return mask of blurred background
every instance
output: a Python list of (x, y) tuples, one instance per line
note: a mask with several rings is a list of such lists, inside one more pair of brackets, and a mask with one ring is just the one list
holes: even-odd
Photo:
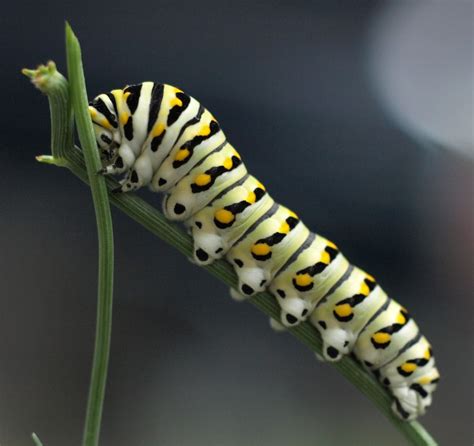
[[(390, 295), (407, 306), (433, 344), (442, 378), (432, 406), (422, 421), (442, 445), (472, 445), (473, 239), (473, 2), (392, 1), (257, 1), (253, 2), (171, 1), (35, 2), (20, 0), (4, 6), (0, 21), (2, 64), (1, 154), (4, 167), (0, 181), (0, 440), (1, 446), (31, 446), (30, 431), (36, 431), (47, 446), (78, 445), (81, 438), (93, 346), (96, 304), (96, 229), (89, 190), (68, 171), (35, 163), (34, 155), (49, 152), (49, 117), (47, 100), (21, 76), (20, 69), (53, 59), (65, 73), (63, 25), (68, 18), (81, 41), (89, 95), (149, 79), (177, 85), (203, 102), (217, 117), (234, 146), (241, 152), (249, 169), (265, 183), (275, 198), (296, 210), (310, 227), (336, 242), (353, 262), (375, 275)], [(115, 209), (116, 281), (112, 350), (101, 445), (166, 446), (313, 445), (402, 445), (404, 440), (375, 407), (333, 368), (315, 361), (311, 352), (287, 334), (276, 335), (253, 306), (232, 302), (223, 285)], [(142, 195), (158, 206), (161, 199), (145, 191)]]

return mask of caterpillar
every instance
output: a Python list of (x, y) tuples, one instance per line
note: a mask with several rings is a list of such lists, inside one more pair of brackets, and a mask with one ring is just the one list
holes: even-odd
[(147, 185), (152, 191), (164, 193), (163, 212), (168, 219), (184, 223), (194, 240), (194, 263), (204, 266), (220, 258), (226, 258), (233, 266), (238, 278), (238, 289), (231, 289), (232, 298), (242, 300), (266, 289), (274, 296), (281, 309), (280, 321), (270, 320), (272, 327), (278, 330), (293, 327), (307, 319), (320, 332), (323, 343), (322, 360), (337, 361), (351, 353), (387, 388), (393, 398), (392, 409), (401, 419), (411, 420), (424, 413), (431, 402), (439, 377), (431, 347), (406, 309), (387, 296), (374, 277), (350, 263), (335, 244), (318, 234), (311, 232), (293, 211), (275, 202), (261, 183), (248, 172), (239, 154), (228, 141), (215, 117), (196, 100), (176, 87), (160, 83), (144, 82), (98, 95), (88, 106), (103, 167), (101, 173), (105, 175), (122, 175), (117, 192), (135, 191)]

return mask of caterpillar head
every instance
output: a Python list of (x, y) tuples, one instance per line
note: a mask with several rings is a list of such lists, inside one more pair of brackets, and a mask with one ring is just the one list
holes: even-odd
[(119, 142), (117, 136), (119, 132), (112, 132), (102, 127), (97, 125), (93, 125), (96, 139), (97, 147), (99, 151), (102, 161), (108, 164), (115, 159), (119, 145)]

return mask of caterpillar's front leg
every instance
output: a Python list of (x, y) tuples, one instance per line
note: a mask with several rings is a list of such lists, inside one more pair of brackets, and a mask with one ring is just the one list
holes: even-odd
[(105, 166), (101, 169), (100, 173), (104, 175), (118, 175), (123, 173), (129, 170), (133, 165), (135, 161), (135, 155), (130, 147), (126, 145), (121, 145), (117, 150), (117, 154), (111, 163)]
[(146, 185), (150, 183), (153, 173), (152, 165), (147, 155), (148, 154), (142, 154), (134, 163), (128, 171), (128, 173), (125, 179), (121, 181), (121, 192), (127, 192), (137, 190)]

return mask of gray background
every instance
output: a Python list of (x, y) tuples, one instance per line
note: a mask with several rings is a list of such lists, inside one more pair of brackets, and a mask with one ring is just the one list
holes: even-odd
[[(47, 446), (79, 445), (87, 393), (95, 323), (96, 263), (96, 234), (89, 190), (65, 170), (36, 164), (34, 155), (49, 152), (49, 120), (47, 102), (19, 73), (20, 68), (53, 59), (64, 72), (63, 19), (69, 19), (82, 43), (88, 88), (90, 96), (130, 83), (153, 80), (175, 84), (202, 101), (213, 112), (250, 169), (268, 188), (274, 197), (293, 208), (311, 228), (335, 241), (352, 261), (376, 276), (388, 293), (408, 307), (432, 343), (443, 376), (432, 407), (422, 421), (443, 445), (472, 445), (472, 243), (472, 159), (400, 129), (377, 92), (370, 67), (373, 62), (374, 25), (390, 3), (377, 1), (339, 2), (254, 2), (180, 1), (28, 2), (21, 0), (5, 7), (0, 22), (2, 65), (1, 152), (3, 169), (0, 180), (0, 445), (4, 446), (30, 446), (29, 433), (35, 430)], [(332, 368), (316, 362), (310, 352), (289, 335), (275, 335), (268, 327), (266, 318), (250, 305), (231, 302), (225, 287), (114, 209), (117, 272), (110, 371), (101, 443), (106, 446), (257, 445), (400, 445), (403, 439), (373, 405)], [(449, 24), (449, 34), (462, 36), (471, 52), (458, 51), (460, 58), (472, 58), (472, 39), (460, 23), (473, 12), (470, 2), (451, 2), (453, 15), (437, 14)], [(436, 111), (449, 117), (453, 111), (439, 102)], [(142, 195), (158, 206), (160, 198), (145, 191)], [(455, 76), (457, 65), (447, 67)]]

